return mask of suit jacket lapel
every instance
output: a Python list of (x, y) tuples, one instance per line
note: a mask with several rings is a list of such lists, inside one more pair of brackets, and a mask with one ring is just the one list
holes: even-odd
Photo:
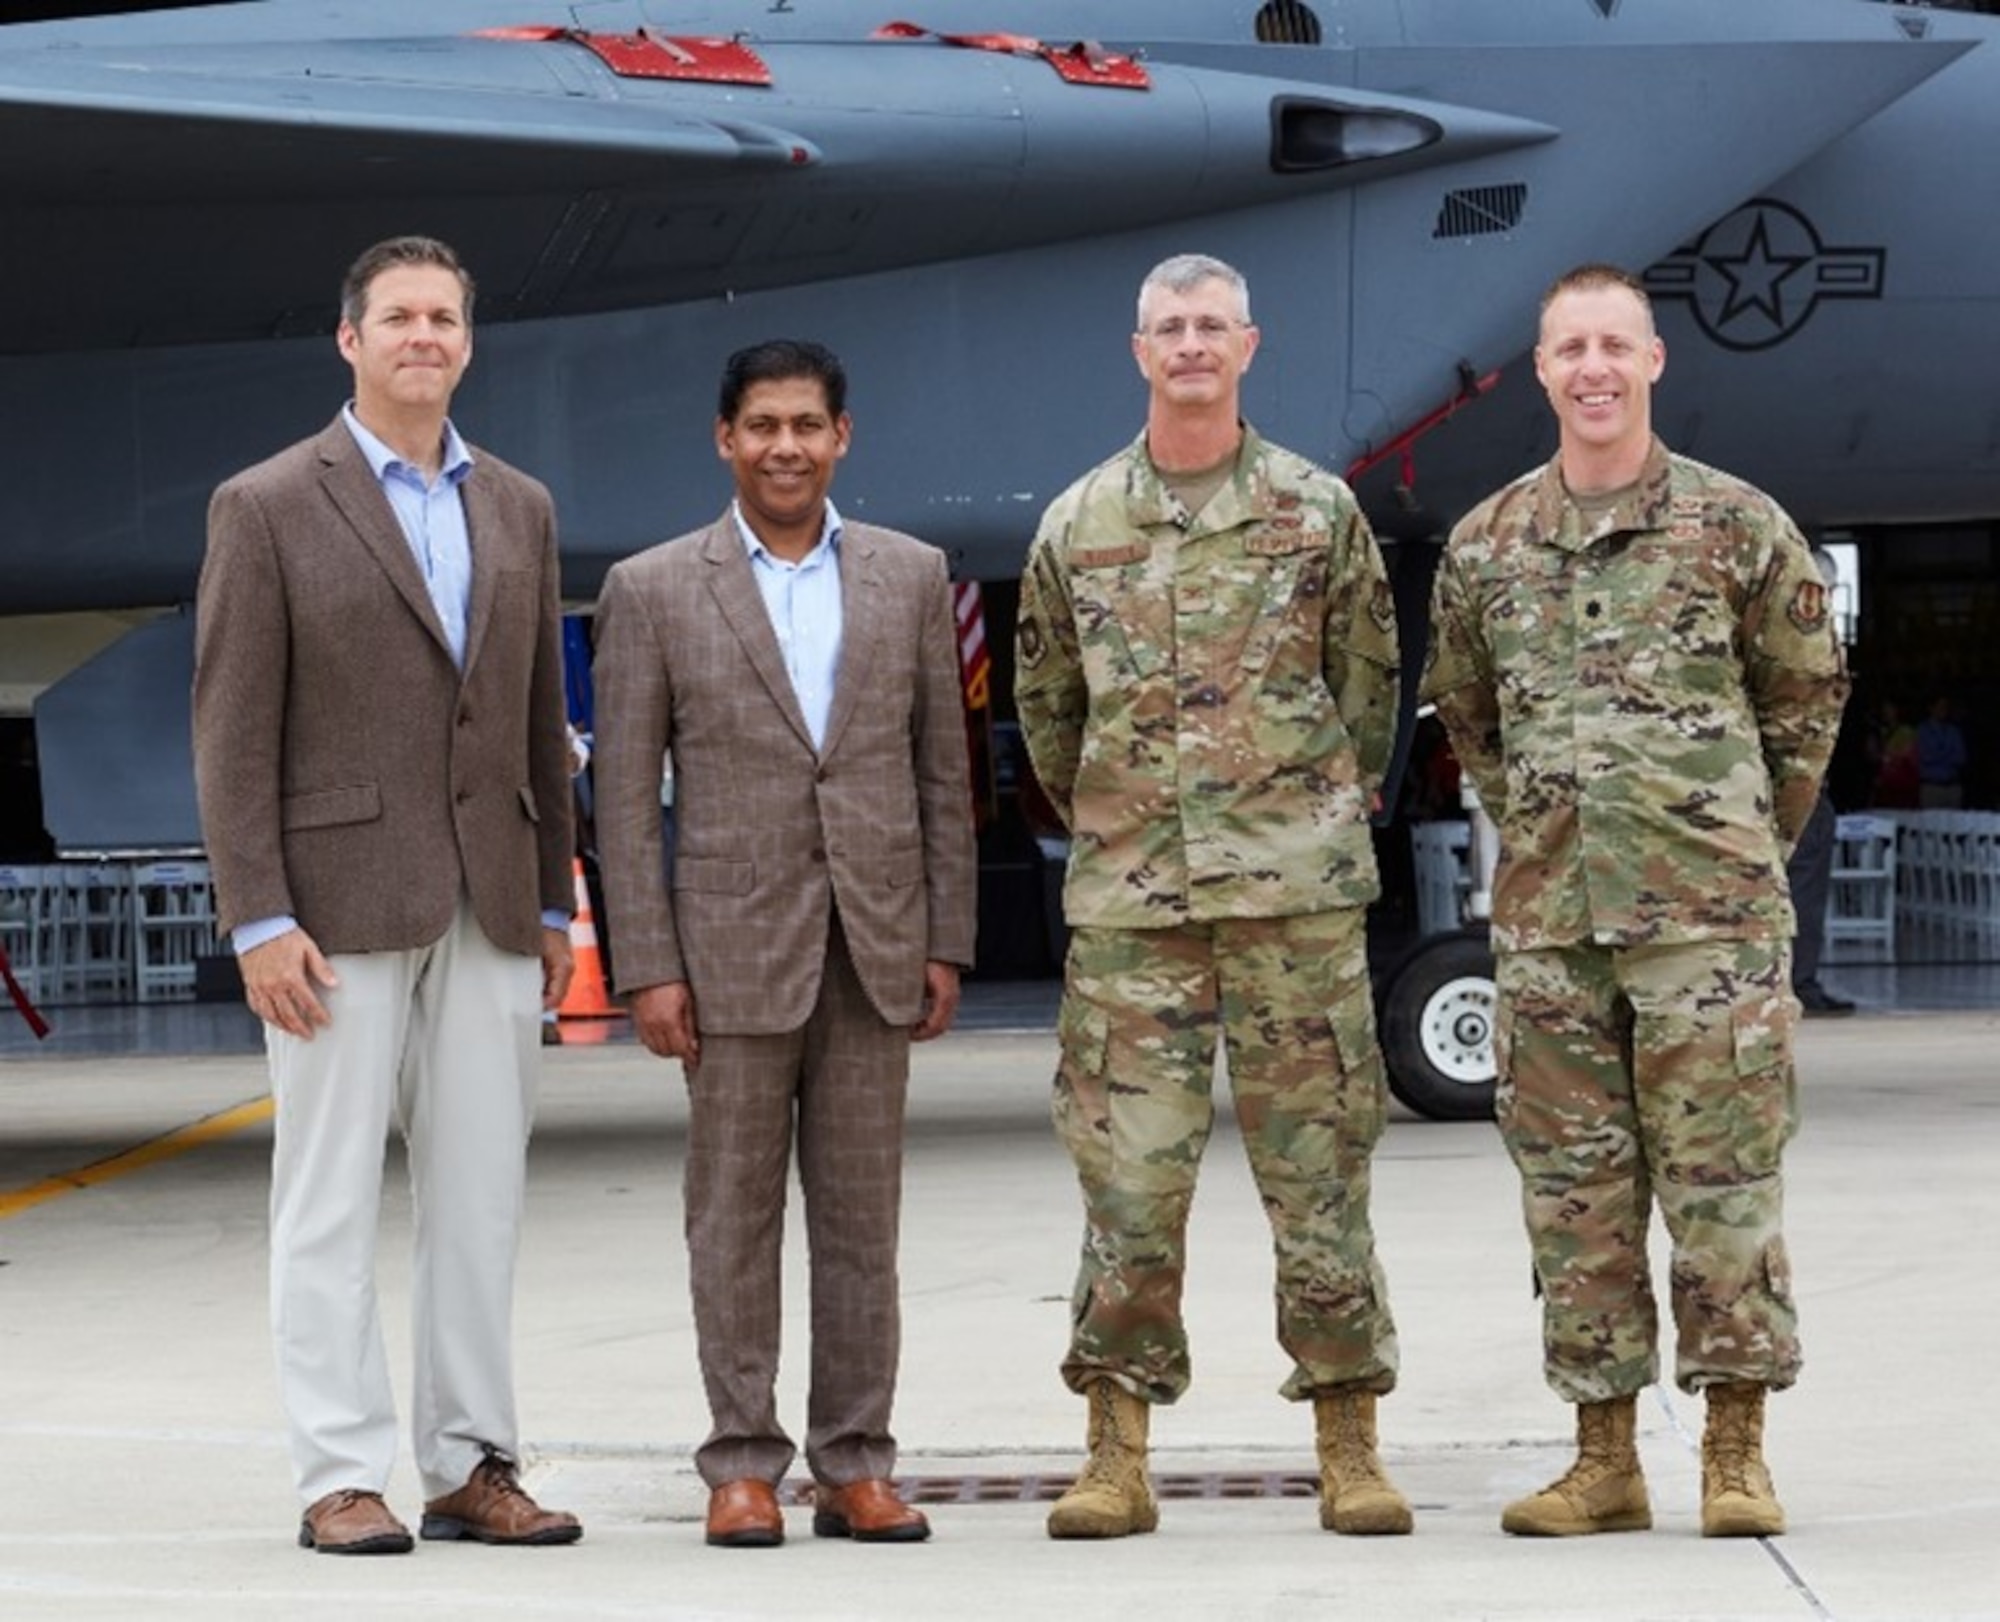
[(830, 758), (870, 683), (882, 621), (881, 585), (872, 541), (852, 524), (843, 530), (840, 560), (842, 612), (841, 651), (821, 754)]
[(321, 436), (316, 448), (323, 464), (322, 482), (334, 504), (412, 610), (450, 657), (450, 646), (409, 543), (365, 456), (344, 423), (338, 419)]
[(708, 531), (702, 543), (702, 556), (711, 567), (710, 588), (715, 602), (756, 673), (788, 724), (810, 749), (812, 741), (743, 542), (732, 516), (728, 513)]
[(475, 458), (474, 469), (460, 484), (460, 494), (467, 527), (471, 578), (463, 669), (471, 670), (492, 617), (499, 572), (495, 556), (501, 522), (492, 487), (480, 479)]

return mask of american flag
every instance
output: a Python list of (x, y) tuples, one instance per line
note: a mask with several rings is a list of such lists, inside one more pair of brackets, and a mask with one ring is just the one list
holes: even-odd
[(954, 583), (953, 594), (963, 691), (967, 710), (985, 710), (990, 704), (991, 659), (986, 640), (985, 622), (980, 584), (975, 581)]

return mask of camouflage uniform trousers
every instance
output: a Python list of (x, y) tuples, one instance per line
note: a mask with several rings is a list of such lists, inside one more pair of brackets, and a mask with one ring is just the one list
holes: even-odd
[(1385, 1124), (1385, 1074), (1377, 1043), (1363, 942), (1363, 911), (1354, 907), (1288, 918), (1215, 921), (1155, 930), (1078, 927), (1069, 948), (1052, 1116), (1078, 1170), (1087, 1217), (1063, 1378), (1074, 1391), (1107, 1374), (1150, 1402), (1172, 1403), (1190, 1384), (1190, 1358), (1181, 1309), (1188, 1214), (1212, 1118), (1217, 1027), (1225, 1040), (1235, 1112), (1274, 1237), (1278, 1340), (1295, 1364), (1283, 1394), (1298, 1401), (1348, 1383), (1381, 1393), (1394, 1388), (1398, 1347), (1369, 1218), (1371, 1152)]
[(1730, 940), (1632, 947), (1584, 945), (1500, 953), (1498, 961), (1498, 1120), (1521, 1179), (1536, 1282), (1543, 1299), (1545, 1374), (1550, 1386), (1569, 1403), (1596, 1402), (1633, 1392), (1659, 1379), (1658, 1314), (1646, 1256), (1651, 1202), (1657, 1198), (1671, 1242), (1670, 1292), (1677, 1333), (1676, 1382), (1689, 1393), (1720, 1383), (1751, 1382), (1781, 1390), (1795, 1382), (1801, 1359), (1782, 1220), (1781, 1151), (1797, 1126), (1791, 1043), (1798, 1007), (1789, 990), (1787, 942)]

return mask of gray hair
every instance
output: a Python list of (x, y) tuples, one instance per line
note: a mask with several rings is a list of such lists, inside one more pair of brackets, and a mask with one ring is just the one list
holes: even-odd
[(1157, 264), (1142, 282), (1138, 297), (1138, 326), (1144, 328), (1147, 299), (1156, 290), (1185, 295), (1205, 282), (1220, 281), (1231, 289), (1239, 306), (1239, 319), (1247, 326), (1250, 321), (1249, 293), (1246, 279), (1238, 270), (1221, 260), (1204, 254), (1186, 253), (1173, 256)]

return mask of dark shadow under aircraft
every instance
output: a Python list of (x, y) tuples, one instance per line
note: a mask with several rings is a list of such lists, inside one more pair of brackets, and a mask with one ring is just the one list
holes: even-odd
[[(708, 435), (715, 373), (731, 347), (777, 333), (820, 337), (854, 374), (855, 446), (842, 477), (843, 508), (942, 545), (966, 579), (1014, 578), (1042, 504), (1137, 430), (1143, 403), (1126, 347), (1138, 279), (1167, 253), (1207, 250), (1245, 270), (1264, 337), (1245, 407), (1265, 433), (1350, 474), (1387, 536), (1428, 537), (1483, 492), (1549, 454), (1553, 436), (1525, 359), (1543, 286), (1586, 258), (1647, 267), (1670, 356), (1655, 419), (1670, 444), (1764, 484), (1807, 523), (1887, 522), (2000, 514), (2000, 18), (1957, 7), (1848, 0), (906, 0), (267, 0), (0, 27), (0, 616), (186, 605), (214, 484), (329, 418), (347, 379), (331, 342), (337, 276), (362, 244), (412, 230), (453, 241), (481, 280), (477, 356), (457, 409), (471, 436), (547, 480), (562, 511), (566, 590), (587, 600), (612, 560), (709, 517), (724, 499)], [(186, 615), (149, 623), (45, 696), (36, 710), (49, 827), (71, 851), (193, 844), (185, 746)]]

